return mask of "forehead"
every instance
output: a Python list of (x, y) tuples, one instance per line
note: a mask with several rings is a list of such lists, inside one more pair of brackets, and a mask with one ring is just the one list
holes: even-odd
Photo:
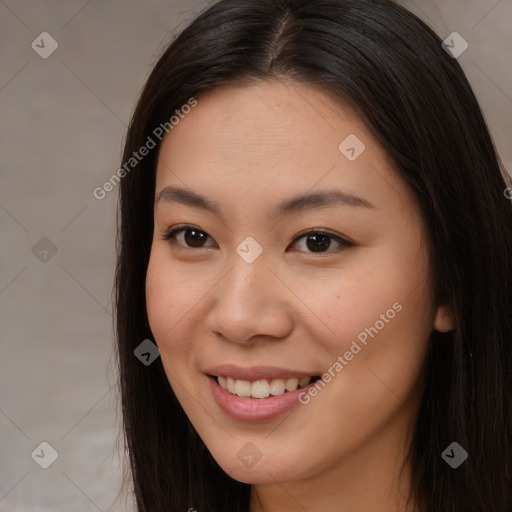
[[(163, 140), (157, 167), (157, 192), (168, 183), (177, 183), (208, 193), (235, 185), (237, 191), (245, 196), (260, 193), (268, 196), (286, 190), (289, 195), (323, 185), (344, 184), (354, 192), (362, 192), (378, 185), (383, 196), (399, 190), (402, 199), (408, 199), (408, 192), (392, 169), (390, 159), (352, 107), (320, 88), (288, 81), (258, 81), (248, 84), (235, 84), (217, 88), (198, 97), (197, 106), (184, 116)], [(355, 151), (361, 154), (355, 159), (348, 159)]]
[[(294, 82), (273, 81), (269, 82), (257, 81), (246, 84), (235, 84), (223, 86), (203, 94), (198, 99), (198, 104), (191, 113), (185, 116), (166, 139), (182, 139), (194, 132), (198, 140), (217, 141), (223, 143), (218, 149), (235, 151), (240, 145), (246, 149), (262, 145), (269, 149), (283, 145), (301, 146), (300, 142), (313, 141), (326, 135), (334, 136), (335, 141), (348, 128), (358, 131), (366, 137), (367, 129), (349, 105), (335, 100), (332, 94), (314, 87)], [(300, 134), (301, 141), (295, 139)]]

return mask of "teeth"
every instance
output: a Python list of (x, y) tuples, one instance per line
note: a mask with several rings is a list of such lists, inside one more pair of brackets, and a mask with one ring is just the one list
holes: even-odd
[(280, 395), (286, 392), (294, 391), (309, 384), (311, 380), (311, 377), (294, 378), (286, 379), (258, 380), (253, 382), (245, 380), (239, 380), (228, 377), (219, 376), (217, 379), (220, 386), (233, 394), (244, 397), (262, 398), (266, 398), (271, 395)]
[(298, 380), (298, 385), (299, 387), (303, 387), (308, 384), (310, 383), (311, 379), (310, 377), (303, 377)]
[(270, 384), (270, 394), (275, 395), (280, 395), (284, 393), (285, 391), (285, 380), (283, 379), (273, 379)]
[(236, 383), (235, 379), (228, 377), (226, 381), (226, 388), (230, 393), (235, 394), (236, 394), (235, 381)]
[(251, 395), (255, 398), (267, 398), (270, 394), (270, 386), (267, 380), (259, 380), (252, 383), (251, 390)]
[(246, 397), (251, 396), (252, 388), (252, 384), (248, 381), (240, 380), (236, 380), (235, 383), (235, 390), (237, 395)]
[(290, 378), (292, 379), (287, 379), (285, 383), (285, 387), (287, 391), (293, 391), (297, 389), (298, 385), (298, 379), (296, 378)]

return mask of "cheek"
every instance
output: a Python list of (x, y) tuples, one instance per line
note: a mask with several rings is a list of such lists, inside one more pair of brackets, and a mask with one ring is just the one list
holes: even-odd
[(195, 324), (192, 320), (194, 306), (202, 295), (200, 290), (194, 284), (185, 272), (180, 272), (175, 265), (169, 264), (168, 259), (157, 251), (152, 251), (146, 277), (146, 306), (149, 323), (154, 340), (160, 351), (160, 355), (163, 367), (172, 388), (181, 403), (186, 403), (190, 391), (194, 396), (197, 392), (191, 388), (188, 393), (184, 391), (183, 384), (190, 381), (188, 376), (193, 366), (193, 345)]
[[(349, 349), (352, 341), (362, 332), (378, 323), (377, 327), (382, 328), (382, 321), (387, 326), (397, 315), (396, 309), (401, 309), (397, 302), (403, 305), (404, 294), (404, 286), (400, 284), (401, 280), (397, 279), (394, 283), (390, 283), (388, 278), (391, 272), (387, 271), (382, 274), (388, 277), (381, 279), (377, 273), (362, 268), (358, 271), (342, 272), (339, 279), (327, 278), (321, 281), (308, 279), (304, 277), (299, 278), (295, 283), (301, 297), (312, 313), (307, 315), (312, 318), (309, 324), (311, 337), (324, 345), (328, 352), (334, 355)], [(303, 292), (311, 289), (310, 293)]]
[(198, 301), (201, 295), (201, 291), (187, 275), (168, 262), (165, 256), (161, 255), (158, 250), (152, 250), (146, 277), (146, 305), (148, 318), (152, 333), (157, 344), (164, 350), (177, 349), (176, 341), (186, 339), (181, 335), (186, 322), (187, 315)]
[(340, 279), (332, 279), (332, 273), (324, 278), (312, 280), (304, 275), (296, 280), (297, 290), (310, 290), (310, 294), (303, 294), (316, 318), (310, 325), (310, 334), (330, 355), (332, 363), (347, 351), (358, 352), (349, 365), (356, 367), (361, 363), (366, 364), (369, 358), (378, 357), (386, 361), (394, 360), (404, 362), (408, 359), (417, 369), (431, 332), (434, 313), (427, 270), (427, 260), (416, 251), (376, 251), (374, 256), (359, 260), (348, 268), (340, 270)]

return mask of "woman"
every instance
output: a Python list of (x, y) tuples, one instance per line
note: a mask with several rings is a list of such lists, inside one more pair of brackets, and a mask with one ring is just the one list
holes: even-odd
[(116, 276), (118, 349), (124, 425), (138, 511), (353, 511), (503, 512), (512, 510), (511, 426), (511, 379), (512, 204), (504, 193), (511, 181), (501, 167), (477, 102), (457, 61), (445, 51), (438, 36), (408, 11), (387, 0), (315, 0), (251, 1), (221, 0), (193, 21), (164, 52), (147, 81), (130, 124), (122, 162), (136, 162), (121, 178), (119, 252)]

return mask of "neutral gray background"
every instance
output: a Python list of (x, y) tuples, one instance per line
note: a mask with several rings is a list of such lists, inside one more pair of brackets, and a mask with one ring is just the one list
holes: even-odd
[[(130, 502), (115, 501), (121, 486), (123, 444), (116, 445), (120, 422), (112, 336), (111, 293), (114, 264), (115, 210), (117, 189), (100, 202), (91, 193), (114, 173), (119, 165), (123, 138), (136, 98), (159, 51), (208, 2), (204, 1), (152, 0), (0, 0), (0, 221), (1, 231), (0, 302), (1, 339), (0, 352), (0, 512), (49, 512), (131, 510)], [(439, 2), (415, 0), (402, 2), (436, 30), (443, 39), (456, 30), (470, 45), (459, 58), (481, 104), (506, 168), (512, 170), (512, 0), (454, 0)], [(30, 456), (43, 440), (51, 444), (60, 456), (48, 469), (42, 469)], [(30, 45), (41, 32), (49, 32), (59, 47), (47, 60), (40, 57)], [(45, 236), (57, 251), (53, 256), (48, 241), (39, 242)]]

